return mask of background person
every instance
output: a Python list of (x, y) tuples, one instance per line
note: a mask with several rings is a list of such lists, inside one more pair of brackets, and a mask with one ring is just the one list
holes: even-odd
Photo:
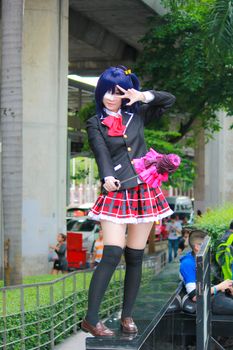
[(181, 254), (187, 247), (188, 249), (189, 243), (189, 236), (190, 230), (186, 228), (183, 228), (182, 231), (182, 236), (179, 241), (178, 246), (178, 254)]
[[(207, 234), (201, 230), (195, 230), (190, 233), (189, 240), (189, 244), (192, 250), (180, 259), (180, 273), (182, 277), (188, 297), (192, 302), (196, 302), (196, 256), (200, 250), (202, 244)], [(215, 297), (212, 300), (212, 311), (217, 314), (229, 314), (233, 315), (233, 281), (228, 279), (228, 280), (223, 281), (216, 285), (211, 287), (211, 295)], [(224, 293), (227, 292), (227, 295)]]
[(170, 220), (167, 225), (168, 237), (168, 252), (169, 258), (168, 256), (169, 264), (173, 259), (173, 255), (175, 259), (177, 256), (178, 248), (179, 244), (179, 240), (181, 236), (182, 228), (181, 221), (180, 223), (179, 217), (173, 214), (170, 219)]
[(91, 262), (91, 267), (96, 267), (100, 262), (102, 258), (103, 254), (104, 245), (103, 236), (103, 231), (100, 225), (99, 232), (99, 237), (95, 240), (94, 244), (92, 257)]
[[(139, 81), (135, 74), (125, 67), (109, 67), (99, 78), (95, 93), (97, 115), (91, 118), (87, 122), (88, 139), (98, 165), (99, 173), (105, 191), (100, 194), (94, 206), (88, 215), (95, 220), (100, 220), (103, 231), (104, 246), (103, 257), (94, 272), (89, 289), (87, 314), (81, 325), (82, 329), (96, 336), (111, 336), (115, 333), (107, 328), (99, 319), (98, 313), (101, 302), (110, 280), (119, 262), (124, 251), (126, 266), (123, 306), (120, 321), (123, 332), (136, 333), (137, 327), (132, 318), (132, 311), (140, 284), (144, 249), (154, 221), (170, 215), (172, 212), (160, 188), (150, 188), (146, 183), (142, 183), (137, 177), (121, 184), (122, 181), (136, 175), (132, 159), (144, 157), (147, 151), (144, 138), (144, 128), (152, 119), (161, 117), (165, 110), (172, 106), (175, 100), (174, 96), (169, 93), (160, 91), (149, 91), (143, 92), (139, 91)], [(127, 228), (127, 239), (125, 234)]]
[(168, 234), (167, 227), (168, 219), (166, 218), (164, 218), (161, 223), (161, 232), (162, 240), (166, 240), (168, 238)]
[(229, 228), (225, 232), (218, 240), (215, 257), (219, 267), (221, 271), (220, 275), (225, 279), (233, 279), (233, 221), (231, 221)]
[(51, 273), (55, 275), (59, 273), (59, 271), (64, 274), (68, 272), (68, 263), (66, 257), (66, 235), (62, 233), (59, 233), (57, 236), (57, 242), (59, 242), (55, 245), (50, 245), (50, 248), (55, 250), (54, 251), (57, 253), (58, 259), (54, 261), (54, 265)]

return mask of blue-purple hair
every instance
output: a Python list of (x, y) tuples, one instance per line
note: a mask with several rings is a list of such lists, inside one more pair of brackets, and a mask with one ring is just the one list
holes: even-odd
[[(99, 117), (105, 114), (103, 110), (104, 107), (103, 102), (103, 98), (106, 92), (110, 91), (113, 93), (117, 84), (126, 90), (132, 88), (139, 90), (139, 81), (137, 77), (134, 73), (129, 73), (129, 69), (123, 66), (119, 66), (117, 67), (111, 67), (105, 70), (101, 75), (99, 79), (95, 91), (96, 109)], [(125, 106), (129, 99), (123, 99), (122, 102), (122, 107), (121, 105), (122, 110), (134, 113), (136, 112), (139, 106), (137, 102), (130, 106)]]

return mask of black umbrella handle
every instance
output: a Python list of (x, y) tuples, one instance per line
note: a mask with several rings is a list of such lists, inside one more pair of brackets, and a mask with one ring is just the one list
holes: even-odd
[[(117, 187), (122, 184), (130, 180), (138, 177), (138, 175), (135, 175), (122, 181), (120, 181), (120, 185), (116, 180), (114, 183)], [(104, 194), (108, 194), (108, 191), (103, 187), (102, 193)]]
[(138, 177), (138, 175), (135, 175), (131, 177), (124, 180), (120, 182), (122, 184), (128, 181)]

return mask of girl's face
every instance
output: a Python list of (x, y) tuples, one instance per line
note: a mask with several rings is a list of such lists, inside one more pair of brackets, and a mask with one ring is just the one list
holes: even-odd
[(63, 242), (63, 238), (59, 233), (57, 236), (57, 240), (59, 243)]
[(106, 108), (111, 111), (116, 113), (121, 107), (122, 100), (120, 96), (122, 96), (121, 95), (120, 91), (116, 88), (114, 93), (111, 91), (106, 92), (103, 98), (103, 103)]

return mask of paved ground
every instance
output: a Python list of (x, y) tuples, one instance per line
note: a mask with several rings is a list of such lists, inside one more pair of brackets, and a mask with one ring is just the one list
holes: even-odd
[(78, 331), (77, 334), (71, 336), (65, 340), (60, 344), (56, 346), (55, 347), (56, 350), (85, 350), (85, 341), (86, 337), (91, 337), (91, 335), (82, 331)]

